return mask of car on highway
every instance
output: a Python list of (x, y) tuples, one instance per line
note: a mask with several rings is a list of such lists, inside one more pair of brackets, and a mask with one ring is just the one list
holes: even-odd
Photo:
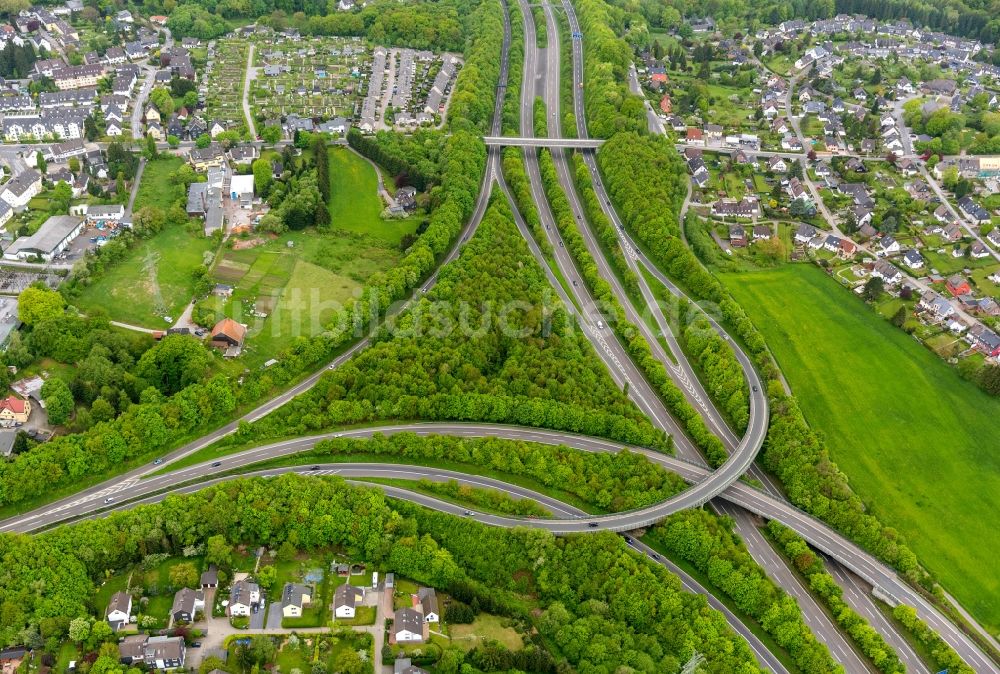
[(601, 320), (597, 321), (597, 325), (598, 329), (603, 329), (604, 327), (603, 321), (599, 321)]
[(630, 545), (633, 543), (633, 539), (629, 536), (624, 536), (624, 539), (626, 543)]
[(320, 466), (318, 465), (314, 465), (308, 470), (313, 471), (315, 471), (320, 470)]
[(104, 500), (105, 505), (106, 504), (112, 503), (115, 500), (114, 497), (109, 497)]
[(599, 525), (599, 523), (597, 522), (589, 522), (588, 525), (589, 528), (597, 528)]
[(468, 517), (474, 516), (475, 513), (473, 511), (469, 510), (465, 510), (463, 514)]
[(211, 467), (215, 468), (221, 466), (221, 462), (215, 462), (211, 464)]
[(758, 387), (755, 385), (752, 386), (752, 391), (754, 392), (758, 392)]
[(158, 458), (153, 461), (154, 465), (159, 465), (163, 463), (163, 459), (162, 458)]

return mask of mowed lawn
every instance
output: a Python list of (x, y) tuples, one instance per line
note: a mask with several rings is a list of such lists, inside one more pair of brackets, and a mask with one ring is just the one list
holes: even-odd
[(723, 281), (761, 329), (812, 426), (825, 435), (833, 459), (849, 477), (853, 487), (882, 520), (897, 528), (941, 584), (994, 633), (1000, 626), (1000, 574), (996, 573), (1000, 536), (996, 513), (1000, 504), (1000, 436), (996, 425), (1000, 415), (1000, 402), (962, 379), (945, 363), (871, 310), (812, 265), (793, 265), (769, 271), (720, 275)]
[[(415, 231), (419, 223), (418, 218), (413, 216), (404, 219), (383, 220), (380, 216), (384, 205), (378, 194), (378, 182), (374, 167), (361, 157), (346, 147), (333, 147), (329, 149), (331, 194), (329, 210), (333, 228), (372, 236), (394, 245), (398, 244), (404, 235)], [(391, 190), (391, 176), (385, 175), (387, 186)]]

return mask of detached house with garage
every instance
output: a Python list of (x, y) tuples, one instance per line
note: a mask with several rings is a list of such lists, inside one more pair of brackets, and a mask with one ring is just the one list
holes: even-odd
[(417, 595), (422, 609), (424, 622), (429, 623), (435, 623), (439, 622), (440, 617), (436, 593), (434, 588), (422, 587), (418, 591)]
[(255, 583), (245, 580), (234, 582), (230, 592), (230, 602), (227, 607), (227, 611), (230, 616), (249, 616), (254, 606), (259, 604), (261, 598), (260, 587)]

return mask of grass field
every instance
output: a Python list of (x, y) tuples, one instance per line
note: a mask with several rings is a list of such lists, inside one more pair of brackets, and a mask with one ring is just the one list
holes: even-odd
[(486, 614), (481, 614), (469, 625), (451, 625), (451, 631), (452, 643), (461, 647), (471, 649), (484, 640), (496, 640), (510, 650), (520, 650), (523, 646), (523, 640), (520, 634), (512, 628), (504, 625), (504, 619), (494, 615)]
[[(331, 197), (329, 209), (333, 228), (372, 236), (397, 246), (404, 235), (415, 232), (420, 218), (413, 216), (399, 220), (383, 220), (380, 216), (383, 209), (382, 201), (378, 196), (378, 183), (375, 169), (363, 158), (345, 147), (334, 147), (329, 150), (330, 166)], [(386, 180), (392, 179), (386, 175)]]
[(1000, 531), (995, 521), (1000, 489), (1000, 434), (994, 432), (1000, 401), (990, 397), (963, 380), (945, 363), (876, 314), (813, 266), (798, 265), (760, 272), (720, 276), (761, 329), (811, 424), (825, 435), (833, 459), (849, 476), (852, 486), (883, 521), (900, 530), (921, 561), (950, 592), (990, 630), (1000, 628), (1000, 575), (987, 571), (996, 567), (995, 554), (1000, 548)]
[(125, 260), (102, 275), (97, 282), (85, 289), (75, 302), (84, 312), (96, 308), (102, 309), (111, 319), (150, 328), (163, 329), (171, 326), (163, 317), (176, 319), (192, 297), (194, 287), (193, 270), (204, 263), (205, 254), (214, 248), (211, 239), (194, 236), (182, 226), (169, 226), (148, 240), (142, 241), (132, 248)]
[[(100, 276), (95, 283), (84, 290), (76, 302), (82, 310), (102, 309), (111, 319), (148, 328), (163, 329), (170, 326), (163, 317), (176, 318), (191, 299), (194, 287), (193, 270), (205, 263), (207, 253), (213, 250), (212, 240), (191, 233), (183, 226), (169, 225), (151, 238), (139, 241), (129, 252), (124, 260)], [(135, 210), (147, 206), (165, 210), (183, 194), (182, 186), (173, 184), (168, 177), (184, 163), (179, 157), (163, 157), (146, 165), (134, 206)]]

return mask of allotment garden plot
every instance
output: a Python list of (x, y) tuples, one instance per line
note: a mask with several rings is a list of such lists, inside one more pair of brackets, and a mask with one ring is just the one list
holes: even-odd
[(359, 92), (371, 73), (372, 51), (362, 40), (347, 38), (304, 38), (293, 41), (285, 41), (274, 44), (260, 43), (255, 47), (253, 80), (250, 91), (250, 102), (253, 113), (257, 119), (274, 119), (293, 114), (302, 117), (325, 119), (353, 116)]
[(205, 105), (205, 118), (210, 123), (216, 121), (222, 122), (226, 127), (237, 127), (245, 123), (242, 107), (242, 94), (249, 47), (247, 41), (234, 39), (224, 39), (215, 43), (209, 53), (206, 68), (205, 84), (203, 90)]

